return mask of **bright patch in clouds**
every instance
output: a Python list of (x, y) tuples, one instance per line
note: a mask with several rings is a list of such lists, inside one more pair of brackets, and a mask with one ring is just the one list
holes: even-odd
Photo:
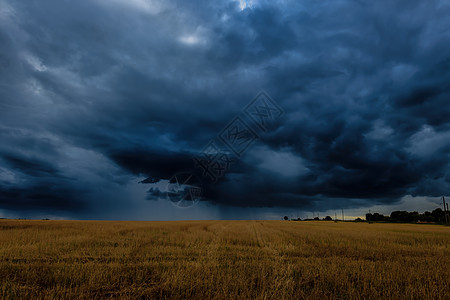
[(180, 42), (187, 45), (201, 45), (206, 44), (206, 31), (203, 27), (199, 26), (193, 32), (182, 35), (179, 39)]
[(112, 3), (128, 8), (141, 11), (152, 15), (157, 14), (163, 11), (164, 7), (163, 3), (161, 1), (149, 0), (110, 0), (104, 1), (106, 0), (99, 0), (108, 5)]
[(43, 72), (47, 70), (47, 68), (39, 58), (31, 54), (25, 54), (24, 57), (27, 62), (36, 70), (40, 72)]
[(194, 35), (186, 35), (181, 37), (180, 40), (182, 43), (190, 45), (194, 45), (200, 43), (201, 40), (196, 36)]
[(286, 149), (279, 151), (275, 151), (265, 148), (258, 148), (255, 152), (255, 156), (259, 162), (257, 165), (259, 168), (282, 176), (289, 177), (294, 177), (302, 175), (308, 172), (308, 169), (304, 165), (302, 159)]
[(238, 0), (240, 9), (243, 10), (247, 8), (252, 8), (254, 5), (254, 1), (252, 0)]
[(450, 132), (436, 132), (432, 127), (428, 125), (424, 125), (421, 130), (412, 136), (410, 140), (411, 145), (408, 150), (412, 153), (419, 156), (426, 156), (431, 155), (436, 152), (445, 147), (450, 147)]

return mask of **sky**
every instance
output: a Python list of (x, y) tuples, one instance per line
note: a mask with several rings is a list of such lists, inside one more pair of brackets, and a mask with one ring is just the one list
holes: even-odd
[[(392, 210), (425, 211), (439, 207), (440, 197), (450, 192), (450, 1), (308, 1), (253, 1), (65, 0), (0, 1), (0, 217), (11, 218), (146, 220), (219, 219), (280, 219), (285, 215), (301, 218), (339, 214), (343, 208), (348, 217), (363, 216), (369, 210), (389, 214)], [(212, 155), (230, 159), (218, 177), (212, 178), (198, 162)], [(200, 192), (186, 201), (184, 193), (199, 188)], [(182, 175), (194, 180), (176, 184)]]

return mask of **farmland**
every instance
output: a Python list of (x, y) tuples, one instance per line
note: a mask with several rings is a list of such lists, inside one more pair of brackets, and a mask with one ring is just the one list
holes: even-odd
[(124, 222), (105, 221), (0, 220), (0, 298), (101, 298), (114, 297), (125, 298), (222, 299), (245, 298), (268, 299), (313, 299), (334, 298), (338, 299), (379, 298), (410, 299), (450, 299), (450, 227), (435, 225), (346, 223), (341, 222), (239, 221)]

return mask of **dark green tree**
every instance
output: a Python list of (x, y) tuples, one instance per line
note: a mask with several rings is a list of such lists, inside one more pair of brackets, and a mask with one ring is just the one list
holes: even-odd
[(433, 210), (431, 214), (436, 222), (445, 222), (445, 216), (444, 211), (440, 208), (436, 208), (438, 209)]

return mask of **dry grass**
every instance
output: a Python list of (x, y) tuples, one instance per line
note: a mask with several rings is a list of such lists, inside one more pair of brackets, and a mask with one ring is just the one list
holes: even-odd
[(50, 221), (0, 220), (0, 298), (102, 298), (109, 297), (132, 298), (166, 298), (227, 299), (240, 298), (273, 299), (317, 299), (321, 298), (352, 299), (360, 298), (423, 299), (450, 299), (450, 263), (449, 254), (450, 228), (441, 226), (398, 224), (368, 224), (321, 222), (249, 221), (133, 222)]

